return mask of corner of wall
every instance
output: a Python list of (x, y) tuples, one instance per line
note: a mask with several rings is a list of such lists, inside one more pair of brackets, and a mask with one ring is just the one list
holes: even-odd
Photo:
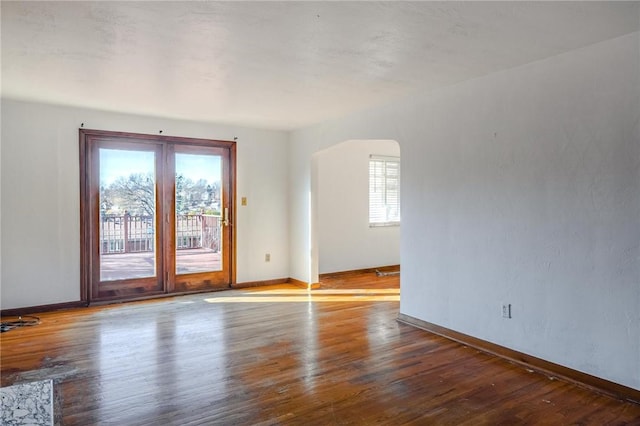
[[(0, 296), (2, 292), (2, 220), (1, 215), (2, 209), (1, 204), (2, 206), (2, 158), (1, 153), (2, 149), (2, 145), (0, 142)], [(0, 129), (2, 129), (2, 103), (0, 99)], [(2, 136), (0, 133), (0, 140), (1, 142)], [(1, 76), (1, 70), (0, 73)]]

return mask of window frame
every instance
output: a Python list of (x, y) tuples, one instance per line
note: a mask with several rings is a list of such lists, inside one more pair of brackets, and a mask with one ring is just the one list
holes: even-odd
[[(399, 156), (382, 155), (370, 154), (368, 163), (369, 167), (368, 184), (369, 182), (369, 197), (368, 202), (369, 212), (368, 223), (370, 228), (383, 227), (391, 227), (400, 226), (401, 222), (401, 164)], [(382, 179), (382, 198), (381, 202), (373, 199), (373, 195), (378, 191), (371, 187), (379, 184), (378, 179)], [(389, 202), (390, 181), (394, 179), (396, 188), (393, 190), (395, 201)], [(386, 209), (384, 216), (384, 220), (376, 220), (380, 215), (373, 214), (375, 209), (381, 208)], [(388, 172), (388, 164), (393, 164), (397, 171), (396, 176), (391, 176)], [(372, 169), (374, 163), (383, 163), (383, 172), (379, 173), (374, 169)], [(390, 215), (389, 210), (395, 210), (396, 213)], [(375, 206), (374, 201), (378, 203)]]

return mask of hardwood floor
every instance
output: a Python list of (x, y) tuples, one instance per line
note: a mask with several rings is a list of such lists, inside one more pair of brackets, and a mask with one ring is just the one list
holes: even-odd
[(66, 425), (115, 424), (119, 425), (256, 424), (330, 425), (407, 424), (431, 425), (608, 424), (640, 425), (640, 405), (619, 401), (527, 370), (500, 359), (396, 321), (398, 313), (398, 277), (378, 277), (373, 273), (327, 281), (310, 295), (298, 287), (288, 285), (227, 291), (40, 314), (41, 325), (1, 333), (1, 385), (54, 378), (58, 419)]

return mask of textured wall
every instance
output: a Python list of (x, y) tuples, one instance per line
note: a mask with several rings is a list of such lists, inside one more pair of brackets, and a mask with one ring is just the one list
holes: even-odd
[[(346, 139), (395, 139), (401, 144), (403, 166), (401, 259), (402, 267), (401, 312), (405, 314), (632, 387), (640, 389), (640, 147), (638, 121), (640, 114), (640, 70), (639, 37), (636, 33), (537, 62), (411, 98), (296, 132), (292, 136), (292, 163), (307, 164), (315, 151)], [(305, 186), (299, 183), (292, 192), (291, 213), (306, 217)], [(291, 228), (291, 248), (304, 247), (308, 227)], [(307, 259), (292, 252), (292, 274), (305, 270)], [(501, 302), (513, 305), (513, 320), (501, 319)], [(303, 182), (309, 167), (297, 166), (290, 179)]]

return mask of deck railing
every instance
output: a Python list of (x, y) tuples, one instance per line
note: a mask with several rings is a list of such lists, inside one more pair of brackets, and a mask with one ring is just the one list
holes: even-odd
[[(100, 223), (100, 250), (101, 254), (150, 252), (154, 250), (155, 242), (155, 225), (153, 216), (133, 215), (126, 213), (122, 215), (102, 215)], [(217, 252), (220, 247), (220, 217), (214, 215), (195, 214), (191, 215), (176, 215), (176, 249), (182, 249), (207, 248)]]

